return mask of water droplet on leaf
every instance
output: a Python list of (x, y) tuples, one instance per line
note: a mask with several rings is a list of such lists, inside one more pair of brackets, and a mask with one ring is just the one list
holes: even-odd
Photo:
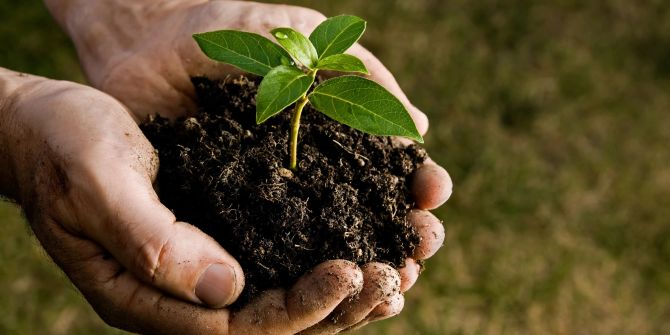
[(282, 32), (275, 32), (274, 34), (276, 38), (281, 39), (287, 39), (288, 37), (289, 36)]

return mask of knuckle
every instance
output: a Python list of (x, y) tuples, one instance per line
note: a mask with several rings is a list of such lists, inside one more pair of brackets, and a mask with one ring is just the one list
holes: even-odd
[(166, 270), (164, 263), (166, 257), (170, 254), (172, 247), (171, 239), (166, 237), (161, 234), (153, 237), (148, 240), (137, 249), (135, 263), (137, 272), (138, 271), (137, 275), (147, 280), (154, 282), (160, 278)]

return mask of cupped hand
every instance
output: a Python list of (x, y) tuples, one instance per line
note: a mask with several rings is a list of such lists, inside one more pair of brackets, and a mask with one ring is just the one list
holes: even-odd
[[(76, 23), (67, 25), (90, 81), (94, 86), (114, 96), (130, 109), (136, 121), (144, 120), (147, 116), (158, 112), (171, 117), (181, 116), (195, 110), (195, 92), (190, 78), (194, 76), (221, 78), (241, 72), (232, 67), (209, 60), (199, 49), (191, 37), (193, 33), (225, 29), (231, 29), (255, 32), (270, 37), (268, 32), (274, 27), (291, 26), (307, 35), (326, 17), (313, 10), (293, 6), (264, 4), (246, 1), (202, 0), (179, 1), (162, 1), (159, 5), (142, 7), (139, 15), (131, 9), (122, 11), (126, 15), (114, 15), (114, 22), (97, 22), (94, 29), (78, 28)], [(451, 195), (451, 181), (446, 171), (430, 161), (415, 173), (412, 189), (417, 208), (408, 216), (422, 237), (422, 241), (412, 258), (408, 259), (404, 268), (397, 270), (383, 264), (367, 264), (360, 269), (344, 261), (335, 261), (341, 271), (330, 276), (330, 282), (304, 278), (290, 291), (278, 290), (268, 292), (243, 311), (236, 314), (230, 323), (230, 332), (253, 329), (252, 333), (290, 334), (302, 331), (306, 334), (328, 334), (362, 326), (368, 323), (398, 314), (405, 303), (402, 294), (413, 285), (419, 274), (418, 260), (423, 260), (433, 255), (443, 243), (444, 231), (440, 221), (427, 210), (438, 208)], [(370, 71), (370, 77), (386, 87), (406, 105), (422, 134), (426, 132), (429, 124), (425, 115), (412, 105), (402, 91), (394, 78), (378, 59), (360, 45), (356, 45), (348, 52), (362, 59)], [(311, 317), (295, 323), (295, 308), (307, 308)], [(166, 320), (158, 315), (150, 315), (145, 320)], [(324, 283), (340, 283), (329, 291)], [(181, 298), (189, 298), (182, 293), (165, 290)], [(296, 294), (307, 294), (309, 299), (295, 299)], [(304, 307), (292, 307), (291, 302), (297, 301)], [(87, 14), (99, 20), (94, 10)], [(86, 23), (86, 18), (82, 15), (77, 21)], [(169, 270), (176, 273), (183, 270), (177, 267)], [(151, 220), (148, 214), (143, 220)], [(329, 267), (330, 262), (321, 266)]]
[[(414, 271), (397, 271), (383, 264), (369, 264), (361, 268), (347, 261), (338, 260), (322, 263), (288, 290), (278, 289), (267, 292), (235, 314), (222, 307), (235, 300), (243, 288), (244, 276), (237, 262), (217, 243), (193, 226), (177, 221), (170, 211), (161, 205), (152, 187), (157, 165), (155, 153), (123, 105), (103, 93), (81, 85), (22, 75), (17, 90), (5, 101), (11, 110), (11, 125), (3, 124), (3, 143), (13, 143), (10, 156), (17, 198), (24, 208), (35, 234), (50, 255), (80, 290), (103, 319), (111, 325), (131, 331), (161, 334), (294, 334), (300, 332), (322, 334), (334, 332), (398, 313), (402, 307), (402, 293), (415, 279)], [(442, 234), (441, 225), (426, 212), (414, 211), (415, 219), (423, 235)], [(436, 251), (442, 239), (428, 238), (417, 250), (416, 259), (424, 259)], [(417, 266), (410, 259), (406, 269)], [(427, 201), (441, 201), (435, 197)]]
[[(190, 79), (195, 76), (206, 76), (213, 79), (222, 79), (229, 75), (243, 73), (231, 66), (214, 62), (205, 56), (191, 36), (196, 33), (227, 29), (255, 32), (274, 40), (269, 31), (277, 27), (291, 27), (308, 36), (326, 17), (317, 11), (307, 8), (285, 5), (266, 4), (249, 1), (211, 0), (149, 1), (151, 5), (141, 5), (148, 0), (134, 0), (139, 4), (116, 12), (105, 5), (88, 5), (89, 9), (77, 15), (67, 23), (63, 23), (72, 35), (86, 74), (93, 86), (117, 98), (142, 120), (147, 116), (159, 112), (165, 116), (177, 117), (195, 109), (195, 91)], [(393, 76), (377, 58), (357, 43), (347, 52), (363, 59), (370, 73), (370, 78), (385, 86), (405, 104), (412, 115), (420, 132), (425, 133), (428, 127), (427, 117), (410, 103)], [(105, 11), (115, 15), (111, 18), (102, 17), (96, 11)], [(89, 24), (86, 15), (96, 22)], [(129, 0), (117, 0), (112, 2), (122, 3)], [(58, 10), (52, 4), (52, 11)]]

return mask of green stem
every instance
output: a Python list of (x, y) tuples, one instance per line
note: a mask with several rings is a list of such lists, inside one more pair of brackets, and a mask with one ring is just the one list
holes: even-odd
[[(298, 134), (299, 134), (301, 115), (303, 110), (309, 101), (306, 93), (298, 101), (295, 107), (291, 122), (290, 147), (290, 169), (296, 172), (297, 168)], [(312, 82), (316, 78), (317, 70), (312, 70), (308, 73), (312, 78)]]
[(294, 171), (297, 170), (297, 155), (298, 135), (300, 127), (300, 121), (302, 112), (304, 108), (309, 101), (305, 94), (297, 103), (294, 111), (291, 123), (290, 146), (290, 169)]

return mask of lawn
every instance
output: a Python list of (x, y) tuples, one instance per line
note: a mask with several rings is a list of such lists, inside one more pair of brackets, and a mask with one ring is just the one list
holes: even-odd
[[(430, 261), (418, 285), (406, 295), (405, 311), (399, 317), (362, 330), (358, 334), (670, 334), (670, 25), (670, 2), (661, 0), (535, 1), (349, 0), (327, 1), (283, 1), (315, 8), (329, 15), (348, 13), (367, 18), (370, 27), (362, 42), (387, 64), (415, 104), (429, 115), (432, 127), (425, 144), (434, 159), (449, 170), (455, 182), (455, 195), (437, 214), (443, 219), (448, 234), (444, 249)], [(39, 247), (14, 205), (0, 203), (0, 284), (7, 291), (0, 301), (0, 334), (121, 334), (105, 326)], [(71, 45), (51, 20), (40, 2), (0, 0), (0, 66), (65, 80), (84, 81)]]

